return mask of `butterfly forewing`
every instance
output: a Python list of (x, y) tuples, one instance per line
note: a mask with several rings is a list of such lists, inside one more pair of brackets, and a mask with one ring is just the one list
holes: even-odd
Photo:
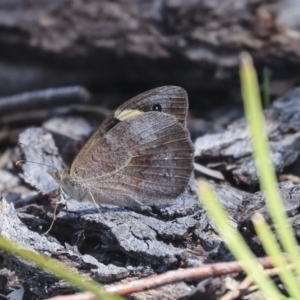
[(120, 122), (112, 128), (100, 139), (95, 139), (94, 146), (89, 149), (73, 167), (73, 171), (80, 180), (80, 184), (89, 190), (97, 202), (127, 206), (140, 204), (149, 205), (170, 203), (185, 190), (191, 175), (192, 167), (193, 147), (187, 129), (174, 116), (161, 112), (147, 112), (133, 118)]
[(120, 122), (118, 115), (127, 110), (137, 110), (141, 112), (149, 112), (155, 110), (155, 106), (157, 105), (161, 108), (161, 112), (172, 115), (179, 122), (185, 127), (186, 125), (186, 119), (188, 108), (188, 98), (185, 90), (180, 87), (174, 86), (164, 86), (162, 87), (156, 88), (140, 94), (129, 100), (120, 106), (106, 118), (78, 154), (71, 167), (71, 172), (73, 172), (76, 165), (87, 152), (94, 147), (105, 134)]
[(121, 111), (128, 109), (134, 109), (139, 110), (143, 112), (148, 112), (154, 110), (157, 104), (161, 106), (161, 112), (166, 113), (172, 115), (182, 124), (186, 127), (186, 119), (188, 108), (188, 99), (185, 90), (180, 87), (174, 86), (165, 86), (150, 90), (139, 95), (133, 98), (126, 102), (116, 110)]

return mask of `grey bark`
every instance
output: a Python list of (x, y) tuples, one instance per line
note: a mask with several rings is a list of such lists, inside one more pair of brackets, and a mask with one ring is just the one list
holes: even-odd
[(170, 83), (184, 86), (187, 90), (236, 87), (238, 82), (238, 56), (241, 51), (248, 50), (252, 54), (258, 67), (268, 66), (272, 70), (274, 79), (296, 80), (299, 70), (300, 41), (299, 28), (299, 4), (295, 1), (281, 0), (271, 1), (247, 0), (161, 1), (88, 1), (35, 1), (26, 2), (1, 0), (0, 5), (0, 36), (1, 50), (0, 73), (0, 89), (2, 94), (15, 93), (20, 91), (57, 86), (80, 84), (95, 88), (120, 87), (141, 84), (152, 87)]

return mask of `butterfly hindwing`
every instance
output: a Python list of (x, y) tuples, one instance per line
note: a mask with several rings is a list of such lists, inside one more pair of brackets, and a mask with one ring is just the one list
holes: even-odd
[(123, 121), (113, 127), (100, 139), (95, 144), (77, 163), (73, 169), (77, 176), (82, 179), (80, 183), (90, 190), (96, 200), (99, 199), (99, 203), (104, 203), (128, 206), (141, 204), (148, 205), (169, 203), (184, 191), (191, 175), (192, 169), (193, 146), (190, 140), (189, 133), (183, 124), (172, 115), (152, 111), (141, 114)]

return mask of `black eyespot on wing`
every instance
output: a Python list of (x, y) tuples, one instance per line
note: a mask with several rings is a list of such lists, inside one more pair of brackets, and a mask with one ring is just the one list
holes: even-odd
[(166, 179), (167, 178), (167, 174), (163, 174), (163, 178)]
[(155, 104), (152, 106), (152, 110), (155, 111), (162, 111), (162, 106), (159, 104)]

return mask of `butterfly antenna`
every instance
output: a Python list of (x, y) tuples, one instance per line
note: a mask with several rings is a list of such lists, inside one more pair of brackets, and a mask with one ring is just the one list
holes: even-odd
[(20, 160), (16, 162), (16, 166), (17, 165), (21, 163), (28, 162), (42, 165), (50, 167), (56, 170), (57, 172), (58, 170), (57, 168), (53, 166), (52, 162), (47, 158), (37, 151), (38, 150), (34, 148), (29, 145), (25, 144), (26, 143), (19, 142), (18, 145), (23, 145), (21, 146), (27, 147), (32, 150), (35, 154), (39, 155), (42, 159), (47, 161), (49, 163), (47, 164), (41, 163), (25, 160)]
[(46, 164), (32, 161), (26, 160), (19, 160), (15, 162), (15, 165), (18, 165), (22, 163), (26, 163), (25, 162), (37, 164), (45, 166), (50, 167), (56, 170), (57, 172), (58, 170), (58, 169), (51, 165)]

